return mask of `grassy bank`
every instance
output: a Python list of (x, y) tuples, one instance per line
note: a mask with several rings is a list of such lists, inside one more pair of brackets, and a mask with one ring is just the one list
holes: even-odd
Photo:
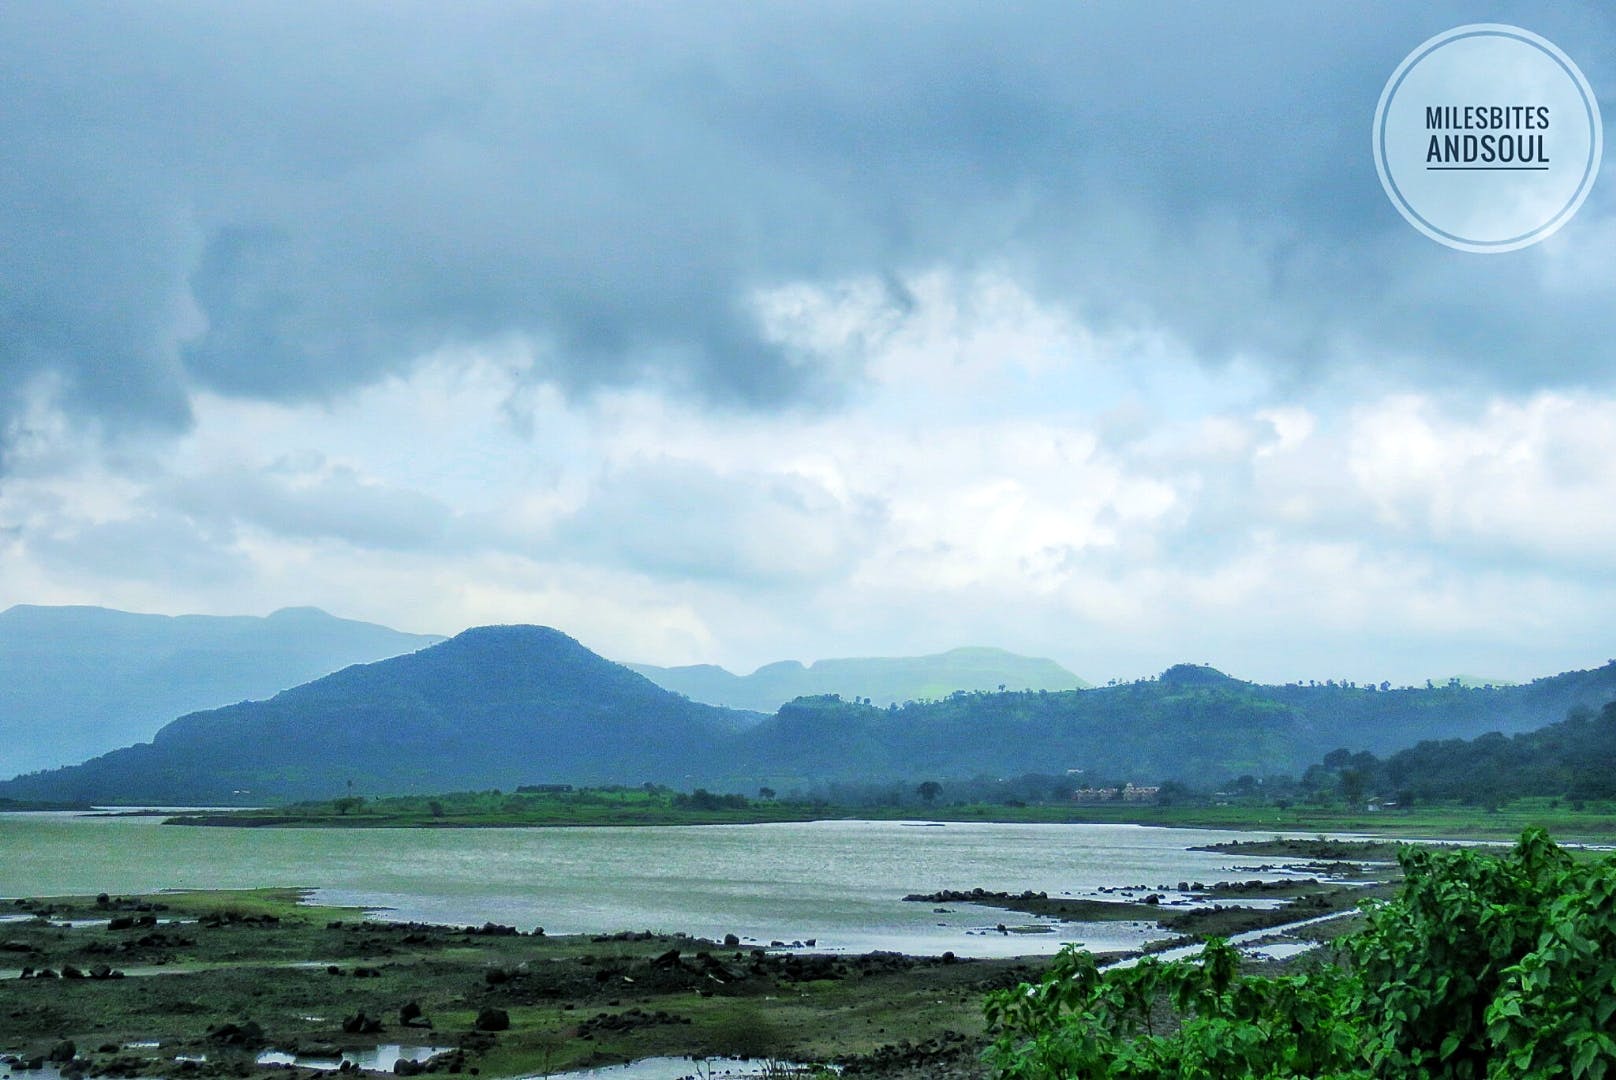
[(1568, 842), (1616, 843), (1616, 807), (1597, 803), (1580, 810), (1556, 800), (1524, 800), (1496, 809), (1433, 805), (1373, 812), (1335, 807), (1252, 805), (1157, 805), (1141, 803), (1004, 805), (992, 804), (947, 804), (895, 806), (840, 806), (824, 803), (675, 793), (661, 789), (611, 788), (558, 791), (456, 793), (430, 797), (351, 798), (298, 804), (282, 808), (187, 815), (174, 819), (175, 824), (246, 827), (508, 827), (735, 824), (846, 819), (963, 822), (1132, 824), (1309, 834), (1335, 832), (1427, 839), (1513, 839), (1528, 827), (1541, 827)]

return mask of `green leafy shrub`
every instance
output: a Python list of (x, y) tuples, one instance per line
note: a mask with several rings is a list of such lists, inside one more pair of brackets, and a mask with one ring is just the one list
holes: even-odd
[(1090, 955), (1071, 948), (1059, 955), (1043, 982), (993, 994), (985, 1006), (996, 1037), (988, 1058), (1001, 1080), (1339, 1078), (1493, 1080), (1616, 1076), (1616, 858), (1577, 863), (1539, 830), (1528, 830), (1513, 851), (1503, 855), (1406, 847), (1399, 856), (1406, 877), (1398, 899), (1369, 906), (1364, 929), (1344, 940), (1343, 960), (1300, 974), (1266, 977), (1239, 973), (1237, 953), (1223, 941), (1208, 942), (1199, 962), (1143, 960), (1136, 967), (1100, 970)]

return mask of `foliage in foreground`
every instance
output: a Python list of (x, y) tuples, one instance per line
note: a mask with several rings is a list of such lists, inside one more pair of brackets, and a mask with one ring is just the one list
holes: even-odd
[(1365, 928), (1346, 939), (1344, 961), (1301, 974), (1266, 977), (1239, 973), (1237, 953), (1225, 942), (1209, 942), (1199, 963), (1148, 958), (1132, 968), (1099, 970), (1089, 953), (1063, 951), (1044, 982), (990, 995), (986, 1010), (998, 1036), (988, 1055), (1001, 1080), (1357, 1078), (1616, 1078), (1616, 857), (1577, 863), (1541, 830), (1528, 830), (1513, 851), (1503, 855), (1406, 847), (1399, 855), (1406, 877), (1399, 898), (1370, 906)]

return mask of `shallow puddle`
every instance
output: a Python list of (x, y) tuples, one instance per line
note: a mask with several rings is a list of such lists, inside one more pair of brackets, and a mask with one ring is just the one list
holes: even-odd
[(330, 1070), (339, 1069), (344, 1061), (349, 1061), (359, 1068), (390, 1073), (399, 1060), (422, 1061), (454, 1048), (448, 1047), (414, 1046), (397, 1044), (383, 1044), (374, 1048), (343, 1051), (339, 1057), (294, 1054), (282, 1051), (264, 1051), (257, 1056), (257, 1065), (291, 1065), (303, 1068)]

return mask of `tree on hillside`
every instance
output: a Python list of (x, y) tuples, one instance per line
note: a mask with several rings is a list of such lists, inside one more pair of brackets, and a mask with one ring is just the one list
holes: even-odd
[(936, 781), (928, 780), (917, 786), (916, 792), (928, 806), (933, 803), (942, 790), (942, 786)]

